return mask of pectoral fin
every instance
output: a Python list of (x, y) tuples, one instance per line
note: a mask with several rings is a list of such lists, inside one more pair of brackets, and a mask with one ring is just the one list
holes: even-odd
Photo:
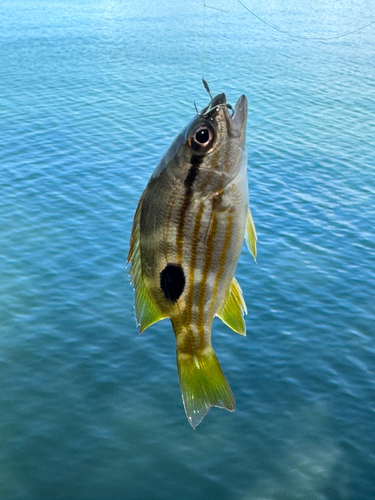
[(256, 246), (257, 238), (255, 225), (253, 221), (251, 212), (249, 206), (247, 210), (246, 225), (245, 240), (248, 248), (254, 258), (255, 261), (256, 259), (257, 251)]
[(247, 312), (246, 304), (243, 298), (242, 291), (235, 277), (234, 277), (227, 295), (223, 304), (216, 315), (228, 326), (236, 332), (242, 335), (246, 335), (246, 326), (243, 315), (248, 313)]
[(140, 326), (140, 334), (149, 326), (167, 317), (162, 313), (155, 303), (150, 294), (142, 272), (142, 265), (140, 247), (140, 216), (142, 205), (142, 197), (138, 204), (138, 206), (134, 218), (133, 226), (127, 263), (131, 263), (130, 273), (131, 277), (131, 281), (134, 285), (135, 295), (135, 308), (137, 324)]

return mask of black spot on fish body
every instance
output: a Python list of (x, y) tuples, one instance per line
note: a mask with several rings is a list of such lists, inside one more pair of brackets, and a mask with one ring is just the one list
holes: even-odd
[(163, 292), (166, 299), (172, 302), (176, 302), (179, 298), (184, 290), (185, 284), (185, 278), (183, 270), (179, 265), (170, 263), (160, 272), (160, 286)]

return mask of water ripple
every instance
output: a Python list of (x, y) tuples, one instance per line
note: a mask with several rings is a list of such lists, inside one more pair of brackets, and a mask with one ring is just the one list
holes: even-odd
[[(334, 43), (291, 42), (250, 22), (236, 6), (230, 14), (205, 10), (205, 75), (214, 93), (225, 91), (231, 104), (244, 92), (249, 98), (248, 140), (250, 201), (259, 239), (257, 264), (244, 247), (236, 273), (248, 305), (247, 338), (241, 338), (216, 319), (213, 326), (213, 344), (236, 397), (236, 414), (213, 408), (195, 433), (185, 420), (175, 363), (175, 342), (169, 321), (160, 322), (138, 336), (134, 318), (133, 293), (125, 266), (132, 221), (138, 199), (161, 155), (198, 108), (207, 104), (207, 95), (200, 82), (203, 27), (200, 7), (149, 0), (141, 5), (106, 2), (17, 3), (6, 1), (0, 5), (2, 88), (0, 99), (0, 234), (0, 498), (244, 498), (371, 498), (375, 497), (374, 466), (375, 385), (374, 306), (375, 261), (373, 147), (373, 46), (364, 32)], [(300, 27), (305, 7), (274, 5), (269, 14)], [(327, 28), (331, 30), (335, 6), (324, 5)], [(310, 11), (315, 23), (320, 9)]]

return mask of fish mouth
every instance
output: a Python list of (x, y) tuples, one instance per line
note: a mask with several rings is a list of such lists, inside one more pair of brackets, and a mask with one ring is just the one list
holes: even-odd
[(215, 115), (219, 108), (224, 108), (226, 112), (226, 118), (231, 118), (232, 122), (239, 127), (243, 128), (246, 123), (248, 110), (247, 99), (245, 95), (241, 95), (236, 104), (233, 113), (230, 117), (228, 110), (233, 108), (227, 104), (226, 95), (223, 93), (219, 94), (212, 99), (208, 106), (203, 109), (200, 114), (207, 117), (210, 115)]
[(218, 109), (222, 107), (227, 109), (226, 95), (223, 93), (214, 97), (209, 104), (209, 105), (204, 108), (199, 114), (207, 118), (211, 117), (217, 114)]
[(221, 94), (219, 94), (213, 98), (211, 102), (209, 107), (212, 108), (214, 108), (220, 106), (225, 106), (226, 108), (227, 103), (226, 99), (226, 95), (223, 93)]
[[(219, 113), (226, 123), (226, 129), (230, 137), (238, 138), (240, 145), (243, 149), (245, 142), (248, 108), (247, 99), (245, 95), (241, 95), (236, 104), (234, 109), (229, 105), (227, 103), (226, 95), (223, 93), (214, 97), (211, 101), (208, 106), (203, 109), (199, 115), (207, 119), (211, 119), (218, 116)], [(232, 109), (232, 112), (228, 111)]]
[(236, 104), (233, 112), (231, 117), (226, 107), (225, 112), (225, 118), (227, 125), (227, 129), (229, 136), (238, 140), (239, 146), (243, 149), (245, 148), (246, 134), (247, 116), (248, 112), (247, 99), (245, 95), (241, 95)]
[(248, 109), (247, 99), (245, 95), (241, 95), (241, 96), (238, 100), (235, 106), (234, 112), (232, 116), (232, 122), (242, 129), (243, 128), (245, 127), (247, 119)]

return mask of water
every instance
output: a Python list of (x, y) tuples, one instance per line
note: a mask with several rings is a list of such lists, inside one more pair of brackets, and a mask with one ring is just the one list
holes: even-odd
[[(202, 3), (171, 2), (71, 1), (3, 0), (0, 7), (0, 442), (0, 499), (332, 499), (375, 498), (375, 354), (374, 339), (375, 231), (374, 90), (373, 86), (374, 28), (326, 43), (284, 37), (249, 16), (237, 2), (210, 2), (229, 12), (203, 11)], [(201, 83), (202, 67), (213, 93), (225, 92), (233, 105), (242, 92), (249, 97), (248, 139), (250, 199), (259, 239), (257, 264), (244, 247), (236, 274), (248, 304), (247, 338), (241, 338), (215, 319), (212, 342), (237, 400), (235, 414), (213, 408), (195, 432), (190, 428), (183, 411), (175, 363), (175, 342), (169, 321), (160, 322), (139, 336), (134, 322), (133, 295), (125, 266), (133, 215), (139, 197), (155, 165), (175, 135), (194, 115), (194, 100), (201, 109), (209, 101)], [(298, 3), (276, 1), (269, 3), (253, 2), (249, 7), (283, 29), (297, 34), (327, 36), (352, 29), (375, 18), (375, 10), (370, 2)]]

